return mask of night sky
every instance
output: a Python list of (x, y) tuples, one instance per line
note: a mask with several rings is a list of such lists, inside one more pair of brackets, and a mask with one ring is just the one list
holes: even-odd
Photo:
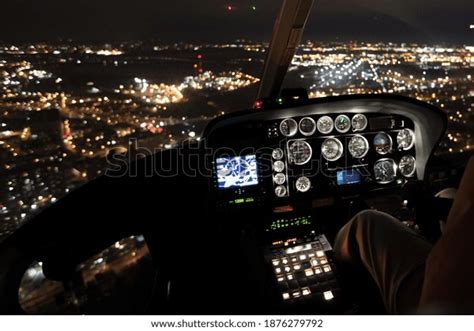
[[(277, 14), (281, 2), (277, 0), (176, 0), (171, 1), (157, 0), (10, 0), (1, 2), (0, 42), (57, 41), (68, 38), (78, 41), (107, 41), (156, 39), (167, 42), (174, 41), (230, 41), (240, 38), (262, 41), (270, 38), (274, 19)], [(474, 44), (474, 30), (468, 27), (474, 23), (474, 0), (316, 0), (304, 38), (316, 40), (419, 41), (429, 43), (459, 43)]]

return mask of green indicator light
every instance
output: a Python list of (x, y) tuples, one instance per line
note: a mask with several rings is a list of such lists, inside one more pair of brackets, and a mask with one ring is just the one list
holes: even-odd
[(256, 200), (252, 197), (248, 198), (246, 198), (245, 202), (250, 203), (248, 202), (253, 202)]
[(281, 98), (277, 98), (277, 100), (276, 100), (278, 104), (281, 104), (279, 105), (283, 104), (284, 101), (283, 98), (279, 97)]
[(234, 200), (235, 204), (240, 204), (245, 202), (246, 201), (242, 198), (238, 199), (236, 199)]

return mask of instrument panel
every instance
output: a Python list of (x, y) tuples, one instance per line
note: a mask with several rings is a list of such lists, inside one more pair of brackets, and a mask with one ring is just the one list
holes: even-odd
[(273, 175), (274, 192), (276, 197), (283, 198), (295, 193), (305, 193), (318, 187), (328, 189), (332, 186), (360, 185), (364, 184), (385, 185), (415, 177), (416, 173), (416, 160), (414, 123), (407, 118), (399, 115), (382, 115), (375, 113), (358, 113), (287, 118), (267, 123), (267, 137), (272, 143)]
[[(312, 198), (331, 195), (357, 194), (362, 192), (399, 186), (411, 180), (422, 180), (428, 159), (445, 130), (446, 120), (444, 113), (433, 106), (404, 97), (382, 96), (353, 96), (317, 100), (298, 106), (265, 110), (250, 110), (218, 118), (210, 123), (204, 134), (205, 142), (213, 151), (214, 186), (217, 198), (221, 202), (238, 204), (247, 202), (270, 201), (284, 201), (288, 199)], [(226, 181), (239, 184), (223, 187), (221, 183)], [(239, 161), (243, 159), (252, 161), (252, 167)]]

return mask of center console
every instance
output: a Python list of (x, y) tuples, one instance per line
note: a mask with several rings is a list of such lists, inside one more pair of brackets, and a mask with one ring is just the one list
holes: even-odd
[(276, 281), (282, 303), (289, 305), (293, 305), (310, 304), (325, 308), (324, 310), (340, 308), (344, 307), (343, 293), (336, 265), (333, 259), (333, 253), (332, 248), (325, 235), (321, 234), (317, 235), (314, 231), (307, 236), (277, 241), (268, 246), (265, 256), (267, 263), (271, 264), (274, 272), (274, 280)]

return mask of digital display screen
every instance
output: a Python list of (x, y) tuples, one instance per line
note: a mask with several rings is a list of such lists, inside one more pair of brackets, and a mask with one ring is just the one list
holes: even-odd
[(337, 185), (342, 186), (340, 185), (360, 184), (362, 180), (360, 172), (355, 169), (349, 169), (345, 170), (342, 170), (337, 172)]
[(255, 155), (248, 155), (246, 156), (224, 157), (217, 158), (216, 161), (217, 181), (219, 189), (244, 187), (258, 184), (257, 160)]

